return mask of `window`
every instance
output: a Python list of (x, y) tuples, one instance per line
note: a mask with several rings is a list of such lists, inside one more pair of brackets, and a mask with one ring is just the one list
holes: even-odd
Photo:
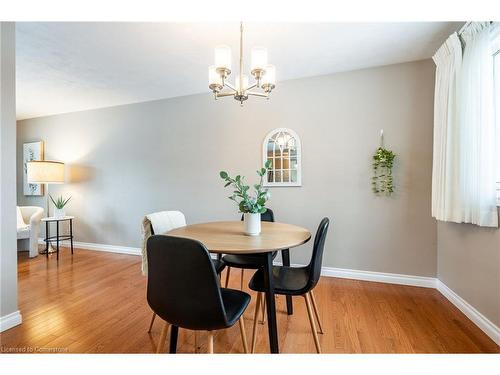
[(262, 150), (263, 154), (263, 164), (267, 161), (271, 161), (272, 165), (264, 179), (264, 186), (301, 186), (301, 143), (299, 137), (293, 130), (284, 128), (279, 128), (273, 130), (265, 137)]

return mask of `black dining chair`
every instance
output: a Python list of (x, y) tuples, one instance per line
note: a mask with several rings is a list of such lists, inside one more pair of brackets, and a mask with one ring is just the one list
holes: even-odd
[[(326, 237), (329, 225), (329, 218), (323, 218), (318, 227), (315, 237), (312, 255), (310, 262), (307, 266), (299, 267), (273, 266), (273, 282), (275, 295), (300, 296), (304, 296), (311, 328), (313, 335), (317, 353), (321, 353), (318, 335), (316, 331), (315, 317), (318, 323), (320, 333), (324, 333), (322, 327), (316, 302), (314, 297), (313, 290), (319, 280), (321, 272), (323, 251)], [(251, 346), (251, 352), (253, 353), (255, 349), (257, 330), (256, 320), (259, 312), (259, 305), (262, 298), (262, 293), (266, 291), (264, 281), (264, 273), (260, 268), (252, 278), (249, 284), (250, 289), (258, 292), (256, 304)], [(315, 318), (313, 316), (313, 309)]]
[(250, 301), (250, 295), (242, 291), (222, 288), (213, 263), (207, 250), (203, 244), (195, 240), (164, 235), (153, 235), (147, 241), (148, 272), (147, 293), (147, 301), (152, 310), (166, 322), (161, 334), (157, 352), (161, 352), (164, 346), (169, 327), (171, 327), (171, 352), (175, 351), (178, 332), (178, 327), (196, 331), (208, 331), (208, 351), (213, 354), (213, 331), (230, 327), (239, 321), (240, 331), (242, 337), (244, 352), (248, 352), (244, 322), (242, 316)]
[[(216, 272), (220, 277), (220, 275), (226, 266), (224, 262), (223, 262), (220, 254), (219, 253), (216, 259), (212, 259), (212, 262), (216, 271)], [(150, 322), (150, 324), (147, 332), (150, 333), (152, 329), (156, 316), (157, 315), (153, 312)], [(151, 235), (155, 234), (153, 227), (153, 226), (150, 222), (150, 227)]]

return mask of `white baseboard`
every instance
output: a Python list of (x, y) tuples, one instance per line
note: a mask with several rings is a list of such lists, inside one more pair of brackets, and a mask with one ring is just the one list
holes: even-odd
[(498, 345), (500, 345), (500, 328), (493, 323), (483, 315), (476, 309), (452, 290), (442, 282), (439, 280), (437, 280), (437, 290), (444, 296), (463, 313)]
[(321, 274), (322, 276), (342, 278), (377, 282), (395, 284), (413, 286), (431, 288), (436, 288), (436, 278), (410, 275), (377, 272), (329, 267), (323, 267)]
[[(446, 285), (436, 278), (410, 275), (377, 272), (329, 267), (322, 267), (321, 275), (327, 277), (332, 277), (359, 280), (404, 285), (431, 288), (435, 288), (460, 310), (486, 334), (500, 346), (500, 328), (491, 322), (472, 306), (450, 289)], [(109, 252), (133, 255), (141, 255), (141, 248), (79, 242), (74, 242), (75, 248)], [(304, 265), (292, 264), (292, 266), (302, 266)], [(43, 238), (38, 241), (43, 244)], [(280, 262), (275, 262), (275, 264), (283, 264)]]
[(6, 331), (7, 330), (22, 323), (22, 317), (19, 310), (12, 313), (0, 317), (0, 332)]
[[(395, 284), (421, 287), (432, 288), (436, 288), (436, 278), (401, 274), (387, 273), (368, 271), (330, 267), (322, 267), (321, 276), (327, 277), (331, 277), (377, 282)], [(305, 265), (296, 264), (292, 264), (293, 267), (302, 267)], [(275, 265), (282, 265), (282, 262), (274, 262)]]
[[(81, 242), (74, 241), (73, 244), (74, 248), (79, 249), (108, 252), (124, 254), (133, 255), (141, 255), (141, 248), (112, 245), (101, 244)], [(69, 241), (60, 241), (61, 245), (69, 246)], [(45, 244), (44, 239), (39, 239), (39, 244)]]

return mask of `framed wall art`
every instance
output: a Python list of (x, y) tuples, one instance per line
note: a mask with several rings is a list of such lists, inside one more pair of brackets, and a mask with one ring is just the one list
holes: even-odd
[(23, 143), (23, 191), (25, 196), (42, 196), (44, 193), (42, 184), (36, 184), (28, 183), (27, 178), (27, 162), (35, 160), (36, 161), (44, 160), (44, 146), (43, 141), (39, 141), (35, 142)]

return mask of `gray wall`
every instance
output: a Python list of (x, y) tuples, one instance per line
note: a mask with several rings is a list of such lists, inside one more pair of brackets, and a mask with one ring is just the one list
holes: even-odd
[[(245, 175), (251, 181), (256, 179), (255, 170), (261, 165), (261, 143), (268, 130), (279, 127), (288, 127), (299, 133), (303, 146), (303, 187), (273, 188), (269, 206), (274, 209), (278, 220), (303, 226), (314, 232), (323, 215), (333, 220), (324, 258), (324, 266), (428, 276), (436, 276), (436, 225), (430, 214), (434, 71), (433, 62), (426, 60), (325, 76), (281, 82), (270, 101), (252, 99), (242, 108), (230, 98), (215, 102), (210, 93), (21, 121), (18, 125), (18, 203), (44, 205), (41, 198), (27, 198), (22, 195), (21, 152), (23, 142), (45, 140), (46, 159), (58, 159), (68, 163), (71, 183), (51, 187), (51, 192), (73, 195), (67, 213), (76, 215), (75, 232), (77, 241), (140, 247), (140, 222), (145, 213), (166, 209), (179, 209), (185, 213), (189, 223), (240, 218), (217, 174), (222, 169)], [(391, 198), (377, 197), (371, 192), (371, 155), (379, 144), (379, 131), (382, 127), (385, 132), (386, 144), (398, 154), (395, 169), (396, 194)], [(309, 258), (310, 246), (292, 250), (292, 263), (306, 263)]]
[(0, 318), (17, 311), (17, 267), (16, 238), (16, 210), (15, 206), (16, 196), (16, 133), (15, 110), (15, 27), (14, 23), (0, 22), (0, 181), (0, 226), (1, 230), (0, 241)]
[(483, 228), (473, 225), (438, 222), (438, 278), (451, 289), (479, 311), (496, 325), (500, 327), (500, 230), (491, 228)]

